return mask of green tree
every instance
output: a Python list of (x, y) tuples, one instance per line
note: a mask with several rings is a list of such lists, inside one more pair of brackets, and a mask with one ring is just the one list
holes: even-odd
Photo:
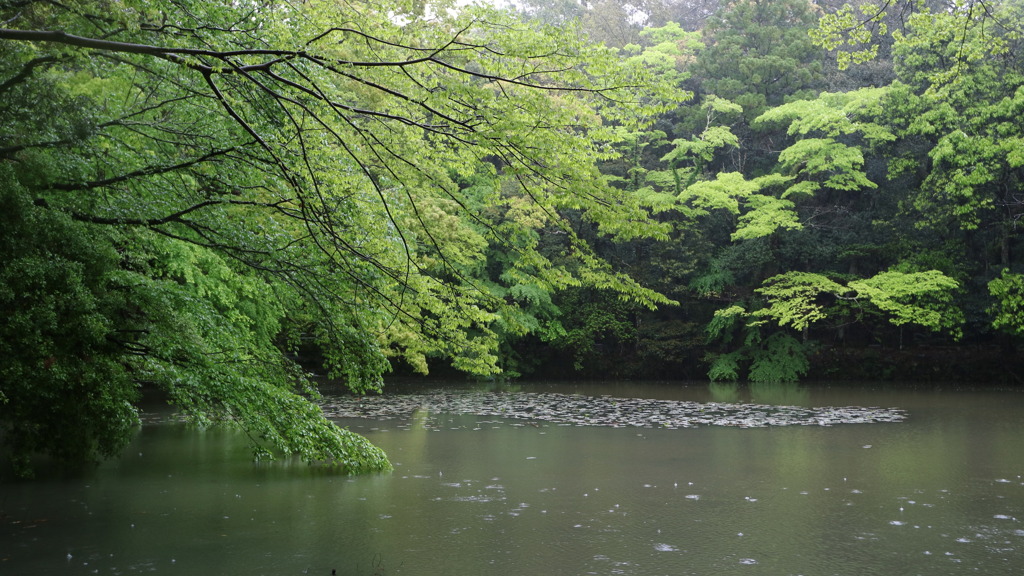
[(995, 278), (989, 284), (989, 290), (995, 301), (991, 311), (994, 315), (993, 326), (997, 329), (1012, 335), (1017, 336), (1024, 334), (1024, 276), (1004, 270), (999, 278)]
[(867, 316), (881, 316), (895, 326), (914, 324), (935, 332), (946, 332), (957, 338), (961, 336), (964, 317), (954, 300), (960, 286), (957, 282), (938, 271), (910, 272), (887, 270), (869, 278), (851, 280), (844, 285), (818, 273), (788, 272), (768, 278), (756, 291), (760, 298), (751, 312), (739, 304), (717, 311), (707, 330), (710, 340), (725, 345), (726, 352), (711, 355), (711, 380), (737, 380), (748, 362), (748, 379), (754, 382), (780, 382), (795, 381), (809, 370), (808, 355), (814, 344), (806, 337), (812, 325), (829, 320), (842, 324), (860, 321)]
[(960, 286), (957, 282), (938, 271), (914, 272), (888, 270), (870, 278), (850, 280), (845, 287), (820, 274), (790, 272), (770, 278), (756, 291), (767, 299), (767, 306), (754, 312), (753, 316), (770, 320), (781, 326), (790, 325), (797, 330), (804, 331), (813, 323), (823, 319), (828, 315), (820, 296), (828, 295), (831, 302), (848, 302), (860, 310), (869, 305), (885, 316), (896, 326), (913, 323), (935, 331), (947, 330), (959, 337), (963, 316), (953, 303), (953, 297)]
[[(1017, 224), (1023, 209), (1018, 192), (1024, 177), (1024, 164), (1020, 152), (1024, 136), (1019, 120), (1024, 96), (1024, 31), (1020, 27), (1022, 7), (1018, 1), (993, 4), (962, 2), (952, 10), (918, 10), (896, 36), (893, 54), (897, 79), (890, 87), (881, 119), (898, 138), (887, 151), (890, 160), (887, 173), (900, 197), (901, 209), (896, 216), (909, 228), (919, 229), (917, 254), (955, 255), (945, 270), (958, 278), (965, 286), (964, 312), (973, 326), (969, 331), (982, 336), (993, 327), (987, 311), (993, 306), (987, 285), (1000, 270), (1019, 265), (1020, 236)], [(928, 238), (943, 238), (940, 246)]]
[[(590, 284), (648, 307), (668, 300), (609, 267), (573, 229), (563, 213), (581, 214), (600, 233), (622, 238), (664, 235), (639, 199), (610, 187), (593, 166), (613, 156), (614, 122), (641, 124), (664, 106), (643, 68), (622, 65), (613, 51), (583, 43), (574, 29), (525, 24), (498, 10), (396, 1), (384, 6), (266, 1), (233, 3), (125, 2), (95, 0), (66, 5), (32, 1), (0, 4), (0, 174), (5, 202), (3, 312), (18, 321), (5, 326), (6, 357), (0, 385), (0, 416), (6, 446), (22, 461), (35, 450), (83, 460), (116, 453), (137, 420), (130, 403), (142, 383), (158, 386), (195, 422), (229, 422), (248, 432), (260, 456), (277, 449), (358, 471), (387, 468), (387, 458), (364, 440), (329, 423), (308, 397), (316, 391), (287, 354), (309, 339), (323, 350), (327, 370), (357, 391), (377, 390), (391, 359), (425, 369), (429, 357), (444, 356), (461, 370), (488, 375), (498, 371), (499, 332), (513, 325), (524, 331), (522, 286), (545, 291)], [(481, 280), (492, 247), (514, 256), (495, 285)], [(567, 247), (564, 262), (554, 262), (539, 250), (544, 231), (558, 232)], [(483, 171), (495, 194), (469, 193), (459, 182)], [(77, 407), (74, 419), (50, 419), (50, 405)], [(52, 230), (34, 244), (36, 224)], [(497, 193), (511, 181), (515, 196)]]
[[(811, 43), (808, 32), (817, 22), (817, 14), (813, 5), (805, 0), (766, 1), (745, 0), (723, 5), (702, 30), (704, 47), (688, 70), (692, 75), (691, 85), (700, 102), (712, 95), (734, 103), (742, 108), (742, 116), (731, 124), (731, 131), (739, 140), (740, 146), (716, 157), (710, 168), (714, 170), (739, 172), (748, 178), (770, 171), (774, 163), (777, 143), (782, 135), (770, 130), (752, 128), (751, 122), (767, 109), (793, 100), (814, 97), (824, 85), (823, 67), (825, 52)], [(692, 107), (679, 109), (676, 135), (699, 135), (706, 125), (704, 111)]]
[(806, 97), (821, 85), (823, 53), (814, 47), (807, 33), (818, 20), (812, 5), (805, 0), (745, 0), (725, 6), (709, 20), (704, 30), (706, 49), (700, 53), (692, 73), (700, 80), (702, 93), (716, 95), (741, 105), (748, 119), (753, 119), (769, 107), (780, 105), (791, 97)]

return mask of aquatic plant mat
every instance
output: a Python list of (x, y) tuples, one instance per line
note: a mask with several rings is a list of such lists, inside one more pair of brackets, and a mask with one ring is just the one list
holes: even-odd
[(906, 417), (906, 411), (893, 408), (863, 407), (806, 407), (735, 403), (701, 402), (560, 394), (556, 393), (432, 392), (434, 393), (325, 398), (321, 405), (328, 418), (386, 418), (409, 417), (418, 411), (425, 411), (429, 414), (468, 414), (564, 424), (615, 427), (640, 427), (676, 429), (710, 425), (750, 428), (755, 427), (802, 425), (829, 426), (839, 424), (859, 424), (903, 421)]

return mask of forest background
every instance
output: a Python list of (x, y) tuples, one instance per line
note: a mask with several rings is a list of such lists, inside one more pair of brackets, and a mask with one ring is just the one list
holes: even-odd
[[(558, 311), (557, 337), (546, 339), (534, 334), (510, 346), (509, 368), (550, 377), (700, 378), (775, 381), (806, 377), (822, 380), (994, 381), (1019, 383), (1020, 358), (1016, 351), (1022, 318), (1014, 301), (1019, 293), (1019, 227), (1022, 171), (1020, 3), (945, 2), (851, 6), (843, 3), (777, 2), (689, 2), (642, 5), (648, 26), (630, 25), (631, 7), (609, 3), (545, 5), (533, 14), (556, 21), (579, 17), (590, 38), (620, 47), (624, 55), (658, 64), (692, 98), (658, 118), (652, 128), (629, 134), (619, 161), (602, 164), (602, 172), (626, 189), (661, 200), (657, 217), (671, 225), (670, 239), (612, 244), (593, 238), (604, 258), (680, 304), (648, 311), (587, 287), (563, 291), (552, 300)], [(828, 36), (863, 22), (860, 38)]]
[(136, 402), (142, 389), (158, 388), (195, 423), (231, 422), (247, 431), (262, 457), (277, 449), (357, 470), (387, 468), (383, 454), (320, 416), (310, 372), (341, 379), (355, 392), (379, 390), (384, 373), (470, 374), (476, 377), (697, 379), (790, 382), (800, 378), (1019, 382), (1024, 299), (1019, 219), (1024, 209), (1024, 2), (931, 0), (855, 4), (782, 0), (529, 1), (505, 8), (460, 6), (445, 2), (160, 2), (2, 0), (0, 4), (0, 309), (0, 417), (5, 451), (24, 468), (36, 452), (76, 461), (116, 454), (138, 422)]

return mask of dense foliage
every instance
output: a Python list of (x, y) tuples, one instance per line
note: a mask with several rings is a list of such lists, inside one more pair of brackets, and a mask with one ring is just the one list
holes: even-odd
[[(831, 378), (1014, 378), (1019, 321), (1013, 316), (1019, 292), (1022, 149), (1020, 114), (1024, 85), (1020, 2), (895, 2), (824, 6), (800, 0), (779, 2), (747, 1), (723, 4), (692, 33), (672, 24), (643, 30), (629, 54), (675, 54), (674, 79), (695, 98), (630, 136), (629, 162), (604, 162), (601, 168), (621, 186), (650, 201), (670, 228), (670, 243), (635, 242), (627, 249), (605, 245), (603, 255), (683, 304), (679, 308), (625, 312), (635, 331), (595, 334), (604, 355), (584, 364), (581, 374), (725, 380), (790, 381), (809, 375)], [(579, 317), (572, 300), (555, 298), (565, 317)], [(674, 38), (675, 52), (652, 40)], [(557, 354), (555, 362), (574, 360)]]
[[(606, 122), (639, 127), (667, 101), (642, 67), (624, 65), (608, 49), (583, 43), (574, 31), (524, 23), (508, 13), (433, 5), (266, 1), (228, 3), (94, 0), (65, 5), (43, 1), (0, 3), (0, 103), (0, 176), (3, 205), (3, 367), (0, 376), (0, 412), (5, 446), (21, 464), (34, 452), (85, 460), (118, 452), (138, 420), (133, 403), (142, 385), (159, 387), (193, 422), (231, 422), (249, 433), (261, 457), (274, 448), (355, 471), (387, 468), (386, 457), (359, 437), (328, 423), (308, 398), (316, 392), (292, 357), (301, 348), (316, 347), (328, 374), (357, 391), (377, 390), (392, 358), (424, 371), (429, 357), (445, 357), (460, 370), (485, 375), (499, 371), (499, 336), (540, 330), (536, 308), (552, 290), (585, 284), (611, 290), (646, 307), (669, 301), (602, 262), (562, 215), (568, 210), (612, 237), (664, 236), (641, 203), (604, 183), (594, 162), (611, 157), (615, 134)], [(551, 234), (563, 254), (556, 262), (539, 249)]]
[(139, 392), (156, 388), (196, 424), (223, 422), (245, 429), (261, 458), (279, 450), (354, 472), (388, 468), (383, 453), (322, 417), (307, 370), (320, 370), (357, 392), (378, 391), (388, 369), (426, 372), (439, 366), (481, 376), (532, 374), (793, 381), (807, 375), (884, 377), (893, 366), (879, 360), (879, 350), (1012, 348), (1024, 332), (1020, 314), (1024, 283), (1017, 222), (1024, 208), (1024, 62), (1020, 0), (905, 1), (831, 6), (808, 0), (524, 2), (520, 11), (434, 2), (90, 0), (64, 4), (40, 0), (0, 0), (0, 355), (0, 434), (5, 452), (25, 469), (36, 452), (76, 462), (117, 454), (137, 425)]

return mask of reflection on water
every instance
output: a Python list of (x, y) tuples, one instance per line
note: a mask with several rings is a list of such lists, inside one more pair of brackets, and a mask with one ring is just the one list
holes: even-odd
[(790, 382), (760, 382), (752, 383), (745, 387), (735, 382), (713, 382), (708, 385), (708, 390), (712, 401), (724, 403), (735, 403), (745, 401), (760, 404), (786, 406), (811, 406), (811, 401), (810, 387)]
[(805, 406), (810, 402), (810, 391), (807, 387), (791, 382), (780, 383), (770, 382), (756, 382), (749, 385), (752, 402), (764, 404)]
[(711, 397), (713, 401), (723, 403), (735, 403), (741, 400), (740, 388), (738, 383), (734, 382), (711, 382), (708, 386)]
[[(1020, 393), (879, 391), (806, 388), (717, 390), (705, 386), (645, 388), (613, 383), (593, 393), (720, 401), (726, 393), (763, 403), (892, 406), (909, 410), (909, 420), (895, 424), (745, 429), (714, 427), (675, 430), (584, 427), (486, 417), (418, 413), (407, 419), (343, 421), (386, 449), (396, 465), (394, 473), (348, 479), (296, 463), (252, 466), (243, 438), (229, 432), (198, 432), (171, 425), (145, 427), (124, 457), (87, 478), (0, 484), (0, 572), (7, 574), (331, 574), (512, 574), (879, 574), (1016, 574), (1024, 563), (1024, 429), (1021, 417), (1024, 399)], [(587, 392), (575, 386), (558, 392)]]

